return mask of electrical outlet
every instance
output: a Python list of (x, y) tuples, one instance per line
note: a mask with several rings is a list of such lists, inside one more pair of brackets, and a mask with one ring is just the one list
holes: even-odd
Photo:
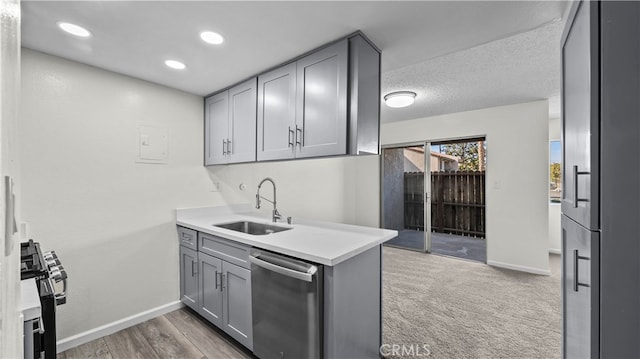
[(212, 183), (211, 192), (220, 192), (221, 190), (220, 182), (214, 182)]

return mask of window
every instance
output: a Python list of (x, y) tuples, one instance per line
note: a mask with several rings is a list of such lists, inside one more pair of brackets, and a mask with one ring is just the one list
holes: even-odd
[(560, 203), (562, 195), (562, 167), (561, 160), (562, 162), (561, 143), (559, 140), (550, 141), (550, 148), (549, 152), (550, 156), (549, 161), (549, 193), (550, 203)]

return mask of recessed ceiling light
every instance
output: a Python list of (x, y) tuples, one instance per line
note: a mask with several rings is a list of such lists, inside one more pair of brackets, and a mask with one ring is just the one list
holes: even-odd
[(57, 24), (59, 28), (68, 33), (79, 37), (87, 37), (91, 36), (91, 32), (88, 30), (78, 25), (66, 22), (58, 22)]
[(224, 38), (219, 34), (215, 32), (207, 31), (200, 33), (200, 35), (201, 39), (207, 43), (216, 45), (220, 44), (224, 42)]
[(416, 96), (416, 92), (406, 91), (399, 91), (393, 92), (385, 95), (384, 99), (387, 106), (394, 108), (398, 108), (405, 107), (411, 105), (414, 101)]
[(186, 66), (184, 63), (174, 60), (166, 60), (165, 63), (166, 66), (171, 68), (173, 69), (182, 70), (186, 68)]

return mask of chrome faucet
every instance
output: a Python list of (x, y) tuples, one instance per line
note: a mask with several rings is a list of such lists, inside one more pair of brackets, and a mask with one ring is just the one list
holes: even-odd
[[(273, 222), (277, 222), (278, 219), (281, 219), (281, 216), (277, 209), (276, 204), (276, 187), (275, 183), (271, 178), (267, 177), (262, 180), (259, 184), (256, 196), (256, 209), (260, 209), (261, 199), (262, 199), (273, 204), (272, 219)], [(260, 193), (260, 189), (262, 185), (265, 181), (271, 182), (273, 186), (273, 201), (261, 196)]]

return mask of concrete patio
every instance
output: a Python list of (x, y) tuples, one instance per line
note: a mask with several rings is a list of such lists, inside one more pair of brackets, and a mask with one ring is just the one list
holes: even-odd
[[(486, 240), (482, 238), (477, 238), (457, 235), (431, 232), (431, 253), (434, 254), (455, 257), (486, 263)], [(387, 245), (421, 251), (424, 250), (424, 232), (413, 230), (401, 230), (396, 238), (386, 242)]]

